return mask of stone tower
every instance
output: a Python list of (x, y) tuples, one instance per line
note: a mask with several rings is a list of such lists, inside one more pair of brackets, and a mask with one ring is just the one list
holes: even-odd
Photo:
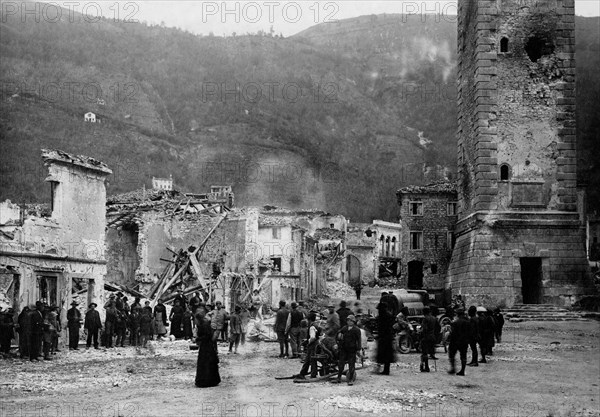
[(486, 305), (525, 303), (548, 303), (569, 305), (579, 296), (590, 291), (591, 283), (585, 249), (585, 232), (580, 215), (576, 185), (575, 86), (575, 45), (574, 0), (458, 0), (458, 104), (459, 108), (458, 149), (458, 174), (459, 216), (456, 232), (456, 241), (446, 283), (452, 294), (462, 294), (469, 304), (482, 303)]

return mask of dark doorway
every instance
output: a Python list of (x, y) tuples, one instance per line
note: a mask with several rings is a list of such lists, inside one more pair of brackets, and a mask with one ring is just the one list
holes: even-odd
[(520, 258), (521, 270), (522, 290), (523, 304), (540, 304), (542, 301), (542, 258), (527, 257), (529, 258)]
[(408, 264), (408, 281), (407, 285), (408, 289), (421, 289), (423, 286), (423, 267), (424, 263), (419, 261), (409, 261)]

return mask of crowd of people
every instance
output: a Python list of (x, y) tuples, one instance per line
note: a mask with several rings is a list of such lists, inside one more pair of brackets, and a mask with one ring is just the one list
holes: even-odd
[[(111, 294), (104, 305), (105, 317), (103, 324), (96, 303), (91, 302), (83, 316), (75, 300), (66, 314), (70, 350), (78, 350), (81, 326), (87, 331), (86, 347), (98, 349), (100, 345), (107, 348), (123, 347), (129, 335), (128, 345), (146, 347), (149, 339), (166, 337), (169, 332), (171, 339), (195, 340), (198, 346), (196, 385), (200, 387), (216, 386), (220, 383), (217, 341), (229, 342), (229, 353), (238, 354), (239, 344), (244, 345), (251, 316), (261, 322), (263, 304), (257, 291), (253, 293), (249, 304), (235, 305), (233, 313), (229, 314), (219, 300), (214, 305), (206, 303), (197, 292), (189, 299), (179, 290), (169, 313), (161, 298), (153, 308), (147, 300), (142, 307), (139, 297), (129, 306), (128, 299), (121, 293)], [(347, 363), (347, 384), (352, 385), (356, 378), (356, 359), (362, 356), (366, 347), (363, 314), (358, 301), (351, 310), (343, 300), (337, 308), (330, 304), (326, 311), (309, 310), (303, 301), (287, 303), (281, 300), (275, 315), (274, 329), (279, 345), (279, 358), (300, 358), (303, 352), (304, 362), (296, 378), (317, 377), (318, 367), (317, 357), (324, 352), (337, 363), (338, 375), (334, 382), (340, 383)], [(421, 349), (420, 372), (430, 372), (429, 360), (436, 359), (435, 347), (442, 340), (447, 340), (451, 374), (465, 375), (466, 366), (478, 366), (493, 354), (494, 344), (501, 341), (504, 319), (499, 307), (494, 311), (481, 307), (471, 306), (466, 312), (462, 300), (454, 300), (444, 315), (452, 320), (450, 324), (441, 326), (436, 306), (424, 307), (418, 335)], [(24, 308), (17, 317), (11, 308), (0, 312), (0, 352), (8, 354), (13, 340), (18, 332), (19, 355), (32, 361), (51, 360), (53, 355), (60, 351), (58, 342), (62, 327), (58, 308), (39, 301)], [(377, 306), (377, 364), (383, 366), (382, 375), (390, 375), (390, 364), (395, 362), (394, 338), (398, 332), (416, 332), (409, 320), (409, 312), (392, 292), (384, 292)], [(460, 359), (460, 369), (455, 365), (457, 352)], [(467, 363), (468, 348), (471, 348), (471, 361)]]
[(53, 355), (59, 352), (59, 340), (61, 328), (62, 329), (58, 307), (54, 305), (48, 305), (38, 300), (37, 302), (24, 307), (17, 316), (13, 308), (9, 308), (5, 311), (0, 311), (0, 352), (6, 355), (10, 353), (12, 341), (18, 337), (20, 358), (38, 362), (41, 357), (45, 360), (51, 360)]

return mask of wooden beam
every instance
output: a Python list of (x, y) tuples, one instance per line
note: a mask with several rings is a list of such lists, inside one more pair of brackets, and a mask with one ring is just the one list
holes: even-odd
[(182, 266), (174, 275), (169, 281), (166, 286), (160, 289), (156, 294), (156, 298), (159, 298), (164, 290), (170, 288), (173, 283), (186, 271), (190, 264), (190, 259), (193, 255), (195, 257), (201, 248), (203, 248), (206, 243), (210, 237), (223, 221), (227, 217), (226, 216), (222, 216), (212, 229), (211, 229), (198, 248), (195, 249), (189, 256)]

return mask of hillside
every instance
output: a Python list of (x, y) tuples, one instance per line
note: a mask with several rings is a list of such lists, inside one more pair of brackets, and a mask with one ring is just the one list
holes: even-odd
[[(398, 16), (363, 17), (334, 24), (319, 25), (290, 38), (264, 36), (200, 37), (176, 29), (104, 20), (97, 22), (22, 23), (19, 17), (5, 16), (0, 27), (0, 136), (0, 198), (31, 202), (48, 200), (49, 193), (39, 155), (40, 147), (54, 147), (99, 158), (115, 170), (107, 190), (112, 194), (150, 185), (152, 176), (173, 176), (177, 185), (185, 191), (203, 192), (212, 184), (233, 184), (237, 204), (272, 204), (298, 208), (316, 207), (345, 215), (358, 222), (378, 218), (396, 220), (395, 190), (402, 186), (423, 181), (422, 163), (454, 169), (456, 120), (454, 99), (455, 29), (449, 22), (398, 24)], [(598, 133), (597, 119), (598, 74), (592, 72), (598, 41), (587, 35), (584, 55), (578, 64), (591, 88), (579, 89), (578, 102), (592, 103), (580, 116), (581, 143), (598, 146), (592, 139)], [(83, 113), (93, 111), (102, 121), (98, 124), (83, 122)]]

